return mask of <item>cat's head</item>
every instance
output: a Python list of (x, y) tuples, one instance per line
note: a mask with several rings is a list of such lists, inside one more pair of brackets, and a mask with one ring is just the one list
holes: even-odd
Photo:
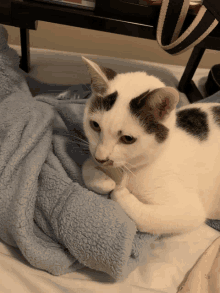
[(126, 166), (130, 168), (133, 166), (137, 166), (148, 163), (149, 161), (167, 140), (170, 129), (174, 120), (174, 111), (179, 100), (179, 95), (176, 89), (168, 87), (157, 78), (153, 76), (149, 76), (146, 72), (133, 72), (118, 74), (111, 69), (102, 67), (92, 61), (82, 57), (86, 64), (91, 77), (91, 82), (92, 94), (86, 105), (84, 115), (84, 128), (85, 134), (89, 142), (89, 147), (92, 157), (103, 167), (108, 166), (119, 167)]

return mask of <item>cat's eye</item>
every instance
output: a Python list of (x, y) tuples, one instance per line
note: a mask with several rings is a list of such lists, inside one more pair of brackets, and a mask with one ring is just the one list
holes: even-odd
[(123, 136), (120, 138), (120, 141), (125, 144), (133, 144), (137, 139), (131, 136), (125, 136), (127, 135)]
[(90, 125), (93, 130), (97, 132), (100, 132), (101, 130), (100, 126), (99, 125), (96, 121), (90, 121)]

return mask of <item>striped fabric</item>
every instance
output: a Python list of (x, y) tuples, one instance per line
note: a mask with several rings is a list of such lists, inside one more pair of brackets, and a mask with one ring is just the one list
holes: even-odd
[[(144, 5), (157, 5), (157, 6), (162, 4), (163, 0), (138, 0), (139, 2), (139, 4)], [(197, 7), (200, 7), (202, 4), (203, 0), (191, 0), (190, 3), (189, 9), (197, 10)]]
[[(195, 18), (192, 23), (183, 34), (179, 37), (180, 32), (187, 14), (189, 8), (190, 2), (189, 0), (163, 0), (162, 3), (159, 18), (157, 30), (157, 40), (160, 46), (169, 54), (176, 55), (184, 52), (190, 48), (200, 43), (217, 25), (218, 21), (212, 13), (206, 8), (205, 3), (210, 1), (208, 0), (204, 1)], [(218, 5), (220, 8), (220, 1), (218, 1)]]

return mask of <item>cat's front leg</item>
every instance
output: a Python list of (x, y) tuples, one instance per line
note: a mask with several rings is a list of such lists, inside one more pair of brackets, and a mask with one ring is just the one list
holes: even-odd
[(110, 196), (111, 200), (112, 200), (118, 203), (130, 219), (135, 223), (137, 230), (141, 231), (141, 230), (135, 216), (138, 213), (137, 198), (124, 186), (119, 185), (111, 192)]
[(200, 201), (196, 199), (195, 193), (188, 197), (192, 200), (188, 202), (184, 201), (175, 204), (165, 205), (153, 205), (145, 204), (139, 201), (134, 195), (130, 193), (128, 189), (124, 187), (117, 187), (111, 194), (111, 199), (117, 202), (130, 218), (136, 223), (137, 229), (141, 232), (146, 232), (154, 234), (176, 234), (189, 232), (197, 228), (205, 222), (206, 216), (204, 209)]
[(122, 180), (111, 193), (110, 196), (111, 200), (112, 200), (118, 203), (125, 212), (135, 223), (138, 229), (138, 223), (135, 218), (134, 215), (138, 213), (138, 209), (137, 202), (139, 202), (135, 196), (126, 188), (128, 180), (128, 174), (125, 173), (122, 179)]
[(116, 185), (115, 181), (110, 178), (92, 159), (91, 156), (89, 159), (85, 161), (82, 167), (82, 173), (84, 182), (87, 188), (97, 193), (105, 195), (110, 193), (115, 187)]
[(131, 197), (131, 193), (129, 191), (126, 187), (116, 187), (111, 193), (110, 197), (112, 198), (110, 199), (116, 202), (123, 208), (125, 205), (125, 201), (128, 201), (128, 197), (129, 198)]

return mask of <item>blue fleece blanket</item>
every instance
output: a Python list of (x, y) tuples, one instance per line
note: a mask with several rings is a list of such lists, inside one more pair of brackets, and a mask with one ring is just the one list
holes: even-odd
[[(85, 266), (109, 274), (114, 280), (122, 280), (141, 263), (146, 262), (151, 253), (150, 245), (154, 242), (155, 236), (141, 233), (137, 233), (135, 225), (127, 216), (117, 203), (86, 189), (81, 179), (81, 165), (88, 155), (88, 151), (81, 147), (80, 139), (83, 135), (82, 126), (82, 119), (85, 100), (79, 99), (76, 104), (76, 100), (58, 100), (43, 94), (33, 97), (28, 87), (24, 74), (19, 68), (19, 57), (15, 50), (11, 49), (7, 43), (7, 32), (4, 27), (0, 25), (0, 75), (1, 79), (0, 88), (0, 239), (9, 245), (17, 247), (29, 263), (34, 267), (56, 275), (72, 272)], [(72, 93), (77, 92), (84, 97), (85, 91), (89, 92), (86, 86), (79, 85), (74, 88)]]

